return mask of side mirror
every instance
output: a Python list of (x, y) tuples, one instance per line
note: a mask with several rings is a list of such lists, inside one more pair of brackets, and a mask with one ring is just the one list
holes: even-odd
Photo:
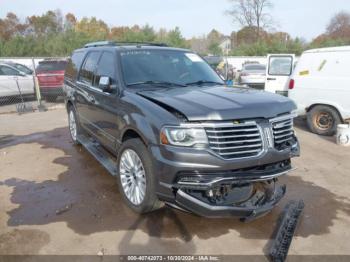
[(18, 71), (18, 76), (22, 76), (23, 77), (27, 75), (23, 72), (21, 71)]
[(111, 85), (111, 81), (109, 77), (107, 76), (101, 76), (99, 82), (99, 88), (104, 92), (111, 93), (112, 91)]

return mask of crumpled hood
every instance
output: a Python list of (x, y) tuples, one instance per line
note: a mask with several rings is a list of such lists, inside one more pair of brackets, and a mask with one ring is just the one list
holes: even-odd
[(150, 91), (139, 91), (138, 94), (144, 97), (177, 110), (186, 116), (189, 121), (228, 120), (259, 118), (272, 118), (284, 113), (288, 113), (296, 109), (295, 104), (288, 98), (275, 94), (257, 90), (241, 88), (220, 86), (206, 87), (198, 87), (193, 87), (162, 89)]

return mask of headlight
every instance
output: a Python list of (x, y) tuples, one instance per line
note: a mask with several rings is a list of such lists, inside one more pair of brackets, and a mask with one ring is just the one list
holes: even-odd
[(179, 146), (190, 147), (197, 145), (207, 145), (208, 141), (206, 133), (204, 129), (202, 128), (192, 128), (172, 127), (164, 127), (161, 132), (161, 134), (160, 139), (162, 144)]

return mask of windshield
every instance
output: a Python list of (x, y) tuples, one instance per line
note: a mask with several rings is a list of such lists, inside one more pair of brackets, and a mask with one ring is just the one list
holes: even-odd
[(223, 82), (213, 69), (200, 57), (193, 53), (181, 51), (169, 50), (132, 50), (121, 52), (121, 61), (124, 80), (127, 86), (133, 86), (139, 84), (150, 84), (154, 83), (167, 84), (182, 86), (190, 85), (198, 82), (198, 85), (211, 84), (223, 84)]
[(264, 71), (266, 70), (266, 66), (262, 65), (246, 65), (244, 68), (244, 70), (253, 71)]
[(65, 61), (41, 61), (38, 66), (36, 70), (40, 72), (47, 71), (64, 71), (67, 64), (67, 62)]
[(14, 67), (19, 70), (25, 73), (26, 74), (32, 74), (33, 72), (32, 70), (25, 66), (20, 64), (15, 64)]

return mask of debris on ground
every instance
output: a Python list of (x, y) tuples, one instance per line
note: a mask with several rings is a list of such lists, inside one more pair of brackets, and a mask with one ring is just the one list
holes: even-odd
[(282, 262), (286, 260), (291, 243), (301, 214), (305, 206), (303, 200), (297, 201), (290, 201), (286, 207), (284, 212), (282, 214), (279, 221), (279, 225), (275, 234), (275, 239), (271, 247), (269, 254), (270, 260), (274, 262), (280, 261)]
[(104, 252), (105, 252), (104, 248), (103, 248), (96, 254), (101, 257), (104, 256)]
[(56, 215), (60, 215), (66, 212), (67, 212), (72, 208), (73, 204), (71, 204), (64, 206), (64, 207), (57, 210), (56, 211)]

